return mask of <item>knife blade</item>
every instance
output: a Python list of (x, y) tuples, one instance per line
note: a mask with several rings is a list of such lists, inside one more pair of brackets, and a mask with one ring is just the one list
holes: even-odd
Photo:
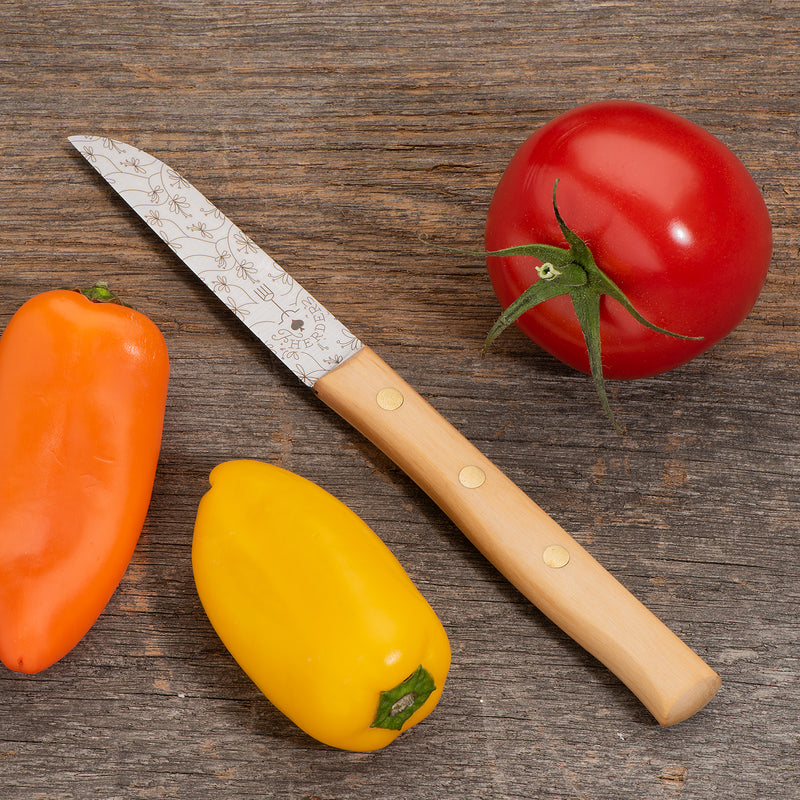
[(689, 718), (708, 703), (722, 684), (718, 674), (624, 587), (575, 540), (433, 408), (408, 383), (309, 294), (177, 171), (140, 149), (106, 137), (72, 136), (68, 140), (134, 211), (168, 246), (319, 398), (377, 446), (414, 480), (437, 504), (495, 567), (532, 603), (627, 685), (663, 727)]

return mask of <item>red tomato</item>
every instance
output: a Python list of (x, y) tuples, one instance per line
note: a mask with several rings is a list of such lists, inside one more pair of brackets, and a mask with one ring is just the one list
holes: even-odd
[[(745, 167), (723, 143), (694, 123), (661, 108), (637, 102), (605, 101), (580, 106), (551, 120), (527, 140), (509, 162), (489, 206), (485, 233), (487, 252), (530, 243), (566, 246), (554, 213), (553, 192), (557, 181), (557, 207), (566, 225), (586, 243), (601, 271), (615, 282), (637, 311), (650, 322), (675, 333), (704, 338), (696, 342), (653, 331), (634, 319), (616, 300), (604, 295), (600, 301), (600, 334), (603, 374), (610, 378), (639, 378), (662, 373), (697, 356), (732, 331), (751, 310), (761, 290), (771, 258), (772, 244), (770, 219), (761, 193)], [(552, 298), (525, 312), (516, 322), (523, 332), (544, 349), (573, 368), (590, 372), (586, 344), (569, 295)], [(487, 258), (490, 279), (504, 309), (538, 279), (536, 258), (520, 255)]]

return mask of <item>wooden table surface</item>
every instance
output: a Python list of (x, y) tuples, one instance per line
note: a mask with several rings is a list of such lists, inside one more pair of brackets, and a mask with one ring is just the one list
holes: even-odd
[[(146, 1), (6, 0), (0, 13), (0, 326), (31, 296), (48, 288), (106, 281), (162, 329), (171, 354), (171, 380), (161, 457), (148, 519), (129, 568), (108, 607), (83, 641), (60, 662), (34, 677), (0, 671), (0, 795), (7, 800), (115, 798), (287, 798), (293, 800), (433, 800), (439, 798), (586, 800), (790, 800), (800, 797), (800, 589), (800, 443), (799, 164), (800, 10), (794, 0), (599, 2), (288, 0)], [(734, 333), (697, 360), (657, 378), (611, 384), (612, 405), (628, 431), (620, 437), (602, 417), (591, 381), (554, 361), (513, 329), (481, 361), (480, 344), (498, 309), (481, 260), (432, 250), (419, 236), (480, 248), (487, 205), (505, 164), (524, 139), (552, 116), (586, 101), (614, 97), (663, 105), (708, 128), (739, 155), (763, 191), (774, 224), (774, 258), (756, 308)], [(513, 589), (403, 473), (294, 379), (123, 205), (72, 149), (65, 137), (83, 132), (130, 141), (180, 169), (339, 316), (722, 675), (722, 689), (706, 709), (680, 725), (663, 730), (624, 686)], [(202, 612), (191, 573), (190, 544), (196, 507), (216, 463), (239, 457), (263, 459), (315, 480), (361, 515), (389, 545), (440, 616), (452, 643), (453, 663), (443, 699), (431, 717), (378, 754), (355, 754), (317, 745), (272, 707), (231, 659)]]

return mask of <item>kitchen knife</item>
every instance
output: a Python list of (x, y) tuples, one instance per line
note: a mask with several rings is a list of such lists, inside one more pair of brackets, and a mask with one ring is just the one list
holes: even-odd
[(577, 543), (564, 530), (454, 428), (371, 349), (362, 343), (180, 174), (151, 155), (119, 141), (96, 136), (72, 136), (69, 141), (125, 201), (285, 365), (322, 400), (382, 450), (424, 490), (501, 573), (558, 626), (617, 675), (643, 703), (661, 725), (677, 724), (705, 706), (720, 687), (720, 677)]

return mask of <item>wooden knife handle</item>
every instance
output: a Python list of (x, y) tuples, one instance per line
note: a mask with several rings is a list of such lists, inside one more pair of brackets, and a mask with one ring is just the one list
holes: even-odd
[(663, 726), (683, 721), (706, 705), (720, 687), (720, 677), (593, 558), (552, 519), (438, 413), (422, 397), (367, 346), (314, 384), (318, 396), (401, 467), (437, 504), (496, 568), (551, 620), (621, 679)]

